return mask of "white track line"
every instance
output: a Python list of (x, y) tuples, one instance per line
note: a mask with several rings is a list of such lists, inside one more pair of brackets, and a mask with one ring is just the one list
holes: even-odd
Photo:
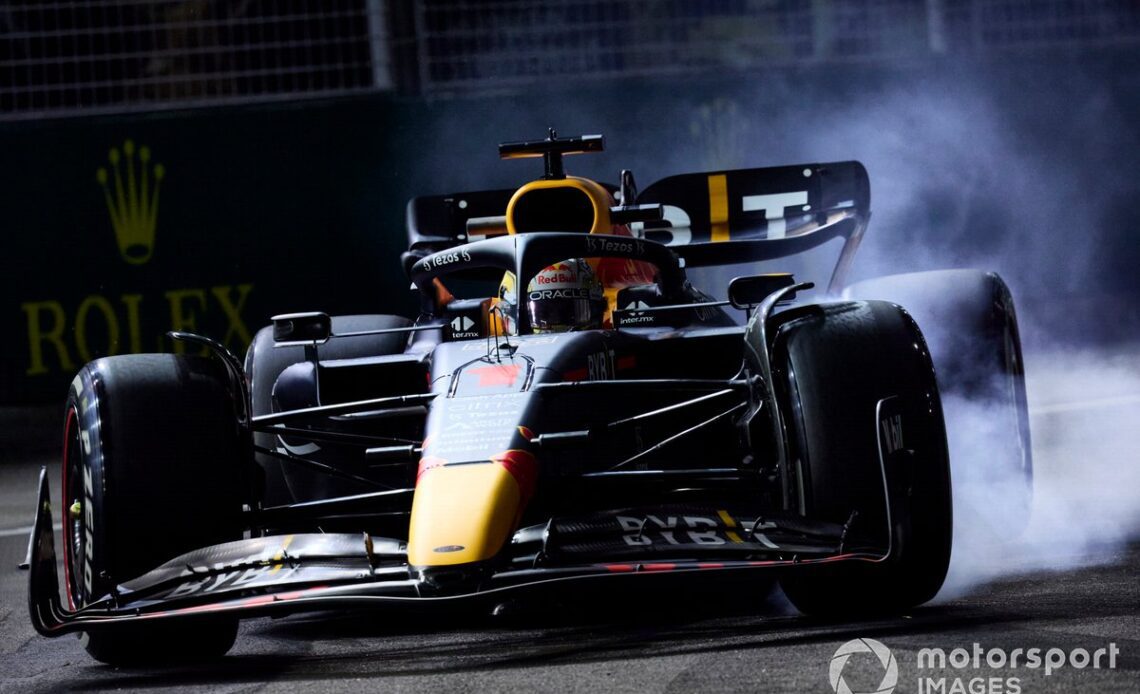
[(1140, 394), (1126, 395), (1060, 403), (1030, 407), (1030, 415), (1038, 415), (1090, 410), (1123, 405), (1135, 405), (1140, 404)]

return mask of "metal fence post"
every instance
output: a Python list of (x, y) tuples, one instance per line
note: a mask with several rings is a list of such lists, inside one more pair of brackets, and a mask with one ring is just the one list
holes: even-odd
[(945, 54), (947, 49), (945, 33), (945, 20), (943, 0), (926, 0), (928, 44), (931, 52), (935, 54)]
[(390, 67), (387, 23), (383, 0), (367, 0), (366, 10), (368, 23), (368, 36), (369, 40), (372, 71), (372, 83), (375, 88), (382, 90), (393, 88), (393, 81)]

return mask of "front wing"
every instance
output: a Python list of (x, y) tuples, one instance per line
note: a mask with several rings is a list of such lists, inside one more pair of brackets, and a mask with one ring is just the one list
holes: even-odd
[(30, 587), (28, 604), (35, 629), (45, 636), (102, 629), (125, 623), (225, 614), (241, 618), (303, 611), (353, 609), (368, 607), (423, 609), (492, 606), (517, 596), (570, 590), (603, 581), (618, 583), (669, 575), (679, 578), (756, 571), (789, 570), (840, 562), (882, 562), (892, 554), (888, 522), (885, 547), (860, 541), (847, 524), (812, 522), (799, 518), (741, 520), (727, 509), (655, 508), (651, 512), (635, 509), (558, 519), (517, 531), (512, 541), (510, 562), (483, 568), (479, 582), (441, 588), (438, 581), (415, 571), (406, 564), (405, 543), (362, 533), (281, 535), (240, 540), (191, 551), (117, 587), (111, 594), (75, 611), (61, 602), (55, 551), (49, 486), (45, 469), (41, 474), (36, 518), (29, 548)]

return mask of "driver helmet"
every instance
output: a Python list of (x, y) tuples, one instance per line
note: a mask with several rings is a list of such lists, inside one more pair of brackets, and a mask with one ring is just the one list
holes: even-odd
[(594, 270), (585, 259), (576, 258), (559, 262), (544, 268), (528, 283), (523, 303), (519, 305), (515, 276), (507, 272), (500, 288), (500, 300), (508, 306), (507, 319), (509, 333), (517, 333), (517, 323), (510, 317), (517, 315), (517, 310), (527, 310), (534, 333), (562, 332), (600, 328), (608, 305), (603, 288)]

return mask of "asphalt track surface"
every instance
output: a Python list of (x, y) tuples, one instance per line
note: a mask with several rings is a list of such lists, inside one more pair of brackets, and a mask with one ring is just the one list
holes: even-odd
[[(114, 669), (91, 660), (73, 636), (45, 640), (34, 633), (26, 613), (26, 573), (15, 569), (24, 556), (39, 465), (55, 465), (55, 453), (49, 444), (0, 450), (0, 691), (146, 690), (244, 692), (406, 691), (683, 692), (833, 692), (828, 672), (838, 648), (854, 639), (874, 639), (889, 647), (898, 671), (895, 692), (993, 694), (1026, 692), (1140, 692), (1140, 544), (1135, 533), (1137, 489), (1125, 490), (1125, 513), (1110, 514), (1091, 536), (1062, 535), (1055, 541), (1016, 543), (995, 552), (978, 552), (986, 566), (971, 568), (981, 577), (902, 617), (867, 621), (819, 621), (797, 616), (781, 597), (759, 585), (753, 590), (679, 592), (628, 596), (620, 604), (532, 609), (507, 622), (480, 616), (438, 616), (426, 621), (377, 613), (299, 616), (245, 621), (231, 655), (215, 664), (190, 668)], [(1071, 466), (1074, 450), (1095, 449), (1113, 429), (1099, 426), (1109, 414), (1127, 424), (1140, 425), (1140, 360), (1124, 359), (1124, 372), (1110, 371), (1100, 390), (1089, 390), (1089, 380), (1069, 372), (1032, 380), (1035, 365), (1047, 372), (1050, 361), (1040, 358), (1029, 363), (1037, 477), (1045, 483)], [(854, 653), (838, 673), (852, 692), (875, 691), (888, 670), (871, 653)], [(992, 666), (1018, 648), (1063, 654), (1067, 663), (1046, 674), (1046, 668)], [(937, 648), (972, 653), (966, 667), (919, 668), (918, 652)], [(1062, 440), (1049, 433), (1072, 421), (1087, 421), (1086, 440)], [(1075, 668), (1067, 658), (1083, 649), (1091, 658), (1085, 667)], [(1140, 467), (1135, 449), (1125, 446), (1128, 456), (1120, 465)], [(1104, 649), (1097, 668), (1090, 662), (1098, 649)], [(1069, 507), (1062, 506), (1034, 510), (1043, 514)], [(1065, 518), (1063, 523), (1080, 524), (1082, 518)], [(1102, 506), (1121, 507), (1119, 498)], [(982, 653), (975, 668), (972, 652)]]

